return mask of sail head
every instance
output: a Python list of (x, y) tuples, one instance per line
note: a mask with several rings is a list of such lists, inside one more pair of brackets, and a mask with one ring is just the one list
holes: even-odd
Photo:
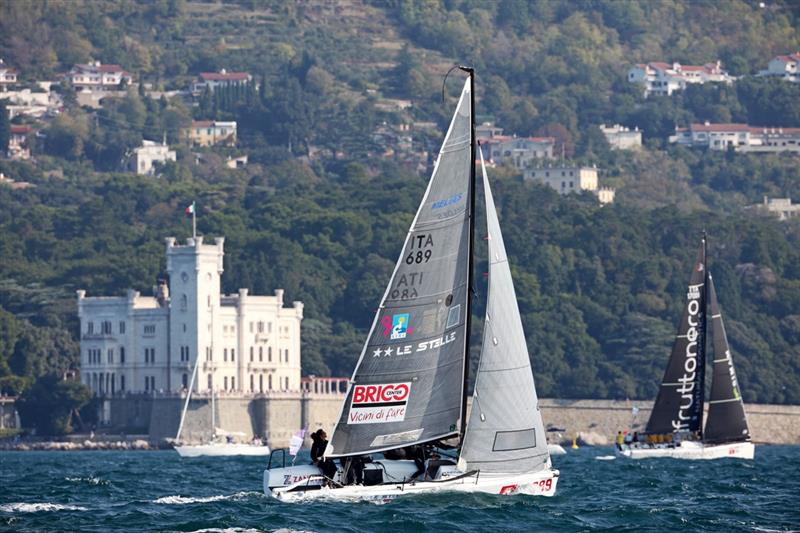
[(646, 428), (647, 433), (670, 433), (678, 431), (702, 432), (702, 426), (705, 366), (706, 362), (706, 265), (705, 238), (704, 238), (694, 264), (686, 295), (684, 311), (666, 370)]
[(325, 456), (338, 457), (376, 452), (449, 437), (459, 432), (462, 413), (467, 324), (471, 210), (470, 199), (472, 110), (470, 97), (471, 83), (467, 80), (441, 149), (425, 194), (407, 235), (405, 243), (381, 302), (355, 370), (341, 414)]
[(712, 381), (708, 412), (704, 434), (704, 441), (712, 443), (732, 442), (750, 440), (750, 435), (742, 398), (734, 366), (714, 285), (713, 280), (709, 275), (709, 293), (712, 330), (713, 359), (712, 366)]
[(489, 283), (481, 355), (476, 375), (472, 406), (460, 455), (460, 469), (486, 472), (519, 473), (541, 470), (549, 464), (549, 455), (525, 338), (511, 274), (491, 190), (481, 156), (481, 165), (486, 204), (489, 259)]

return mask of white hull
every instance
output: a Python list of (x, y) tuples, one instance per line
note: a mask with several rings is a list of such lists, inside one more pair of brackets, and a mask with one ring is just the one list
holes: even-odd
[(559, 476), (559, 470), (549, 468), (539, 472), (520, 474), (488, 474), (472, 473), (441, 480), (432, 481), (400, 482), (369, 486), (355, 485), (331, 488), (321, 487), (314, 490), (304, 490), (305, 487), (319, 485), (319, 478), (314, 477), (299, 481), (292, 485), (272, 488), (268, 487), (269, 471), (265, 470), (264, 481), (265, 494), (286, 502), (297, 502), (317, 500), (326, 500), (352, 502), (359, 501), (370, 501), (384, 503), (400, 497), (425, 493), (452, 492), (484, 493), (500, 495), (525, 494), (540, 496), (554, 496)]
[(753, 460), (755, 447), (752, 442), (742, 442), (726, 444), (708, 445), (701, 442), (685, 441), (676, 447), (669, 447), (665, 445), (656, 445), (656, 447), (631, 447), (624, 445), (622, 450), (617, 450), (617, 454), (623, 457), (633, 459), (662, 458), (670, 458), (696, 460), (731, 458)]
[(175, 449), (181, 457), (220, 456), (267, 456), (271, 453), (268, 446), (247, 444), (243, 443), (212, 443), (210, 444), (175, 446)]

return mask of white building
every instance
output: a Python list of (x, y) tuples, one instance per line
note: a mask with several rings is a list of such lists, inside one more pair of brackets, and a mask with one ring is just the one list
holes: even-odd
[(11, 159), (16, 160), (25, 160), (30, 159), (31, 154), (29, 144), (29, 137), (33, 134), (33, 130), (30, 126), (24, 125), (11, 125), (7, 156)]
[(791, 198), (769, 198), (766, 196), (763, 197), (763, 203), (753, 205), (748, 207), (759, 211), (768, 213), (777, 216), (780, 221), (791, 219), (800, 215), (800, 205), (796, 204), (792, 204)]
[(0, 91), (4, 92), (7, 91), (8, 87), (12, 85), (17, 83), (17, 73), (16, 69), (5, 64), (1, 58), (0, 61)]
[(174, 238), (166, 238), (167, 271), (170, 285), (162, 282), (155, 291), (156, 296), (146, 297), (131, 289), (124, 297), (87, 297), (84, 290), (77, 291), (81, 341), (80, 369), (82, 381), (97, 395), (104, 396), (128, 393), (174, 393), (188, 388), (194, 367), (199, 356), (197, 374), (193, 390), (203, 393), (211, 390), (258, 394), (273, 391), (297, 391), (301, 390), (300, 327), (303, 316), (303, 303), (294, 301), (292, 307), (284, 307), (283, 290), (276, 290), (274, 296), (251, 296), (246, 288), (233, 295), (220, 295), (220, 277), (223, 271), (223, 238), (216, 238), (214, 244), (204, 244), (203, 237), (197, 237), (180, 246)]
[(66, 74), (66, 78), (77, 91), (85, 90), (89, 91), (96, 90), (111, 90), (119, 88), (121, 84), (130, 85), (133, 79), (130, 73), (126, 72), (120, 65), (110, 64), (105, 65), (98, 61), (85, 64), (77, 64)]
[(172, 150), (163, 142), (159, 144), (152, 141), (144, 140), (141, 147), (135, 148), (129, 160), (129, 169), (134, 172), (141, 175), (155, 175), (154, 163), (164, 163), (168, 161), (176, 161), (176, 152)]
[(198, 78), (192, 85), (192, 94), (201, 95), (207, 87), (212, 92), (218, 87), (249, 84), (252, 80), (252, 76), (246, 72), (228, 72), (224, 69), (221, 69), (220, 72), (203, 72), (199, 74)]
[(753, 127), (746, 124), (728, 123), (712, 124), (707, 122), (702, 124), (692, 124), (687, 128), (676, 128), (676, 133), (668, 138), (670, 143), (691, 147), (715, 150), (727, 150), (731, 148), (737, 152), (754, 153), (779, 153), (783, 152), (800, 153), (800, 128)]
[(616, 124), (612, 126), (606, 126), (604, 123), (600, 128), (607, 140), (612, 150), (628, 150), (638, 148), (642, 146), (642, 134), (638, 127), (633, 130), (623, 126)]
[(663, 96), (685, 89), (686, 85), (696, 83), (701, 84), (709, 82), (731, 83), (736, 79), (721, 69), (721, 61), (710, 63), (700, 66), (683, 65), (676, 63), (653, 62), (646, 64), (638, 64), (629, 69), (627, 78), (629, 82), (643, 85), (645, 97), (652, 95)]
[(791, 82), (800, 83), (800, 70), (797, 65), (800, 64), (800, 51), (792, 54), (777, 56), (770, 61), (766, 70), (763, 70), (756, 74), (757, 77), (778, 77)]
[(597, 167), (592, 167), (573, 165), (558, 165), (560, 166), (531, 168), (524, 171), (524, 179), (534, 181), (545, 184), (563, 195), (576, 192), (588, 191), (594, 193), (602, 204), (613, 203), (615, 196), (615, 189), (599, 187), (598, 171)]

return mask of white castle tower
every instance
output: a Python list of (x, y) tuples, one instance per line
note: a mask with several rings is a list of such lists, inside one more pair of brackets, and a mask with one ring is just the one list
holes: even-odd
[(99, 396), (112, 396), (137, 393), (158, 394), (179, 393), (188, 387), (196, 362), (198, 366), (194, 390), (201, 393), (213, 390), (230, 395), (268, 394), (272, 391), (301, 391), (300, 326), (303, 316), (303, 303), (295, 302), (288, 308), (283, 307), (283, 290), (277, 289), (273, 296), (251, 296), (246, 288), (233, 295), (222, 295), (220, 291), (224, 252), (224, 238), (216, 238), (213, 244), (205, 244), (203, 237), (198, 236), (180, 244), (172, 237), (166, 239), (168, 285), (162, 281), (155, 289), (153, 297), (145, 297), (129, 289), (127, 297), (86, 297), (86, 291), (78, 290), (78, 309), (81, 325), (81, 379)]

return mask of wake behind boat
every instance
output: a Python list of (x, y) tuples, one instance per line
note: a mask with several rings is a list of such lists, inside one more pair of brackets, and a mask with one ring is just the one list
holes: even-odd
[[(730, 458), (753, 459), (755, 446), (751, 441), (745, 411), (714, 285), (706, 262), (706, 238), (704, 234), (688, 287), (686, 306), (673, 349), (660, 389), (644, 434), (636, 434), (632, 442), (617, 442), (617, 453), (624, 457), (635, 459), (653, 458), (706, 459)], [(707, 318), (706, 308), (710, 301), (713, 337), (712, 384), (707, 418), (703, 429), (703, 415), (705, 384)]]
[[(401, 495), (445, 491), (503, 494), (523, 493), (551, 496), (555, 493), (559, 473), (551, 464), (509, 265), (489, 184), (481, 156), (488, 235), (489, 265), (488, 297), (481, 354), (476, 376), (471, 413), (467, 422), (466, 396), (472, 304), (476, 170), (477, 151), (474, 123), (474, 71), (462, 68), (469, 73), (426, 191), (410, 229), (357, 364), (341, 413), (321, 465), (332, 470), (327, 478), (317, 465), (271, 467), (273, 456), (264, 474), (264, 493), (286, 501), (328, 498), (339, 500), (391, 500)], [(362, 474), (363, 485), (347, 484), (352, 468)], [(447, 438), (457, 442), (453, 456), (440, 449)], [(402, 449), (415, 460), (393, 458)], [(334, 458), (340, 460), (340, 469), (333, 464)]]

